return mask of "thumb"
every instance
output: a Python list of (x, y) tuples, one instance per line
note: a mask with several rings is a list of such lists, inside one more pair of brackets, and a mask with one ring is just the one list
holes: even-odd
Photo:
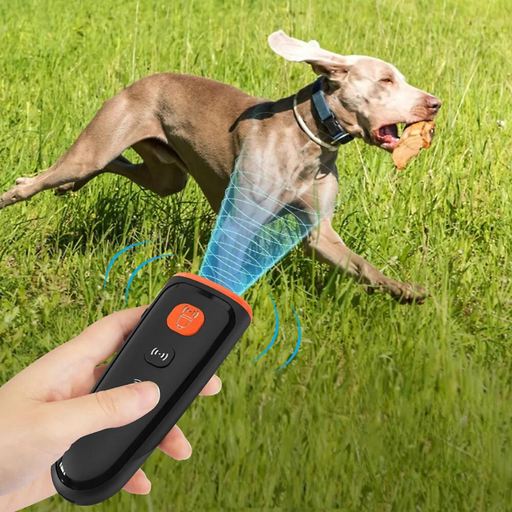
[(58, 402), (52, 402), (52, 417), (66, 428), (65, 438), (73, 442), (84, 436), (105, 429), (123, 426), (140, 418), (149, 412), (158, 404), (160, 397), (159, 387), (154, 382), (145, 381), (94, 393), (76, 398)]

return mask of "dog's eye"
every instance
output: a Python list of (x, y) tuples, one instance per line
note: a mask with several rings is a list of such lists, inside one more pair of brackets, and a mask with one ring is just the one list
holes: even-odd
[(380, 79), (380, 82), (383, 83), (389, 83), (389, 84), (393, 83), (393, 80), (390, 78), (387, 77), (385, 78)]

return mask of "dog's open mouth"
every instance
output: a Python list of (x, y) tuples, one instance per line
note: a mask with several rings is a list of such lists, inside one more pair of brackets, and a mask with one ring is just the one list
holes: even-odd
[[(399, 133), (399, 129), (397, 124), (388, 124), (381, 127), (374, 131), (374, 136), (376, 141), (379, 146), (383, 148), (391, 151), (395, 148), (398, 143), (400, 139)], [(405, 124), (403, 129), (405, 130), (410, 124)]]

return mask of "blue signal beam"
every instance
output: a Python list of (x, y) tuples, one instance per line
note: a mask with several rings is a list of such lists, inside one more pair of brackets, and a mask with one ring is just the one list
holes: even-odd
[(140, 242), (132, 244), (124, 248), (116, 253), (110, 261), (107, 267), (104, 280), (104, 289), (106, 289), (108, 278), (109, 273), (112, 267), (115, 262), (119, 257), (121, 255), (125, 252), (134, 247), (137, 246), (150, 243), (154, 243), (151, 241), (142, 241), (144, 242)]
[(293, 306), (291, 306), (296, 319), (297, 326), (298, 330), (298, 337), (294, 351), (290, 357), (277, 371), (277, 372), (281, 371), (294, 359), (298, 352), (301, 344), (302, 331), (300, 321), (295, 309)]
[[(260, 355), (255, 358), (252, 361), (255, 362), (265, 355), (273, 346), (276, 342), (279, 331), (279, 314), (273, 297), (269, 295), (274, 310), (275, 324), (273, 336), (270, 342)], [(169, 254), (159, 255), (145, 261), (138, 266), (130, 276), (125, 293), (125, 303), (128, 304), (129, 291), (134, 278), (141, 269), (150, 263), (157, 260), (174, 255), (173, 253)], [(277, 371), (278, 372), (283, 370), (296, 356), (300, 348), (302, 335), (302, 331), (299, 317), (294, 307), (291, 305), (296, 320), (298, 332), (298, 336), (295, 348), (291, 356)], [(104, 280), (104, 288), (106, 288), (109, 273), (116, 260), (125, 252), (134, 247), (154, 242), (150, 241), (144, 241), (142, 242), (134, 243), (118, 251), (110, 261), (107, 267)]]
[[(263, 352), (253, 359), (253, 362), (255, 362), (267, 353), (273, 346), (277, 338), (279, 330), (279, 316), (277, 308), (275, 303), (271, 295), (269, 295), (272, 305), (274, 309), (275, 323), (274, 333), (272, 339)], [(296, 356), (300, 348), (302, 335), (301, 323), (295, 308), (291, 305), (296, 320), (298, 332), (298, 336), (294, 351), (287, 361), (277, 370), (277, 372), (282, 371)]]
[(137, 267), (130, 277), (126, 288), (125, 297), (125, 302), (127, 305), (128, 301), (128, 298), (130, 287), (134, 278), (138, 272), (140, 270), (145, 266), (152, 262), (165, 257), (173, 256), (173, 254), (166, 254), (162, 255), (156, 256), (145, 261)]
[(274, 309), (275, 323), (275, 327), (273, 337), (271, 341), (261, 354), (256, 357), (253, 361), (254, 362), (255, 362), (268, 352), (271, 349), (275, 342), (277, 338), (279, 329), (279, 316), (277, 308), (273, 299), (272, 296), (268, 295), (272, 303)]

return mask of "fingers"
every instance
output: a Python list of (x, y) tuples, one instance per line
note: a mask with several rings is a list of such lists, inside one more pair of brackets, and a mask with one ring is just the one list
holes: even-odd
[(133, 494), (148, 494), (151, 489), (151, 482), (147, 477), (142, 469), (139, 469), (128, 482), (123, 488), (126, 491)]
[[(190, 445), (181, 431), (178, 426), (175, 426), (163, 440), (159, 447), (166, 454), (177, 460), (184, 460), (190, 457), (192, 450)], [(140, 468), (124, 487), (124, 490), (133, 494), (148, 494), (151, 489), (151, 483), (143, 471)]]
[(117, 312), (101, 319), (87, 328), (78, 336), (66, 344), (66, 347), (79, 354), (87, 355), (94, 365), (102, 363), (118, 350), (124, 341), (136, 326), (147, 306), (142, 306)]
[(186, 460), (191, 456), (192, 448), (190, 444), (179, 427), (175, 425), (162, 441), (159, 445), (159, 449), (172, 458), (178, 460)]
[(110, 363), (106, 363), (96, 367), (95, 368), (92, 376), (90, 388), (92, 389), (93, 387), (103, 375), (107, 369)]
[[(159, 445), (159, 449), (169, 456), (177, 460), (187, 460), (191, 455), (192, 451), (192, 447), (179, 427), (175, 425), (162, 441)], [(203, 396), (211, 396), (220, 392), (222, 385), (221, 379), (218, 376), (214, 375), (200, 393)]]
[(56, 435), (59, 435), (59, 426), (62, 430), (62, 436), (66, 441), (71, 443), (83, 436), (108, 428), (120, 427), (136, 420), (145, 415), (157, 405), (160, 397), (160, 392), (158, 387), (154, 382), (146, 381), (115, 388), (67, 400), (51, 402), (44, 406), (50, 408), (48, 416), (55, 424)]
[[(191, 447), (179, 427), (175, 426), (164, 439), (160, 444), (159, 447), (163, 452), (177, 460), (184, 460), (189, 458), (192, 452)], [(124, 487), (124, 490), (133, 494), (148, 494), (151, 489), (151, 483), (143, 471), (140, 468)]]
[(218, 394), (221, 390), (222, 386), (222, 382), (220, 378), (218, 376), (214, 375), (206, 385), (200, 393), (200, 395), (205, 396), (210, 396)]
[[(103, 318), (87, 328), (77, 337), (53, 350), (41, 358), (20, 374), (27, 382), (27, 386), (31, 387), (33, 382), (37, 382), (36, 391), (44, 394), (49, 382), (58, 389), (64, 389), (67, 383), (75, 377), (80, 378), (83, 385), (79, 392), (87, 392), (91, 387), (88, 382), (83, 382), (84, 376), (90, 379), (92, 371), (96, 365), (103, 362), (118, 350), (123, 342), (135, 327), (146, 307), (144, 306), (118, 312)], [(38, 383), (47, 383), (42, 385)]]
[[(201, 396), (212, 396), (217, 394), (221, 391), (222, 385), (222, 381), (218, 376), (214, 375), (206, 385), (200, 393)], [(88, 379), (86, 384), (88, 389), (92, 389), (102, 376), (110, 364), (108, 363), (95, 367), (93, 374), (90, 379)]]
[(93, 372), (83, 372), (84, 374), (80, 376), (80, 390), (81, 392), (74, 395), (75, 396), (84, 395), (82, 394), (90, 393), (93, 388), (103, 375), (109, 366), (109, 362), (101, 365), (94, 368)]
[[(132, 395), (133, 388), (145, 385), (151, 385), (158, 389), (155, 384), (148, 382), (139, 383), (98, 393), (72, 400), (66, 402), (75, 402), (74, 406), (85, 409), (90, 408), (98, 418), (83, 426), (86, 432), (78, 432), (80, 428), (75, 430), (72, 436), (77, 438), (99, 430), (123, 425), (135, 420), (151, 410), (158, 402), (159, 394), (153, 406), (150, 394), (141, 398), (143, 405), (138, 408), (134, 407), (130, 410), (121, 410), (136, 401)], [(176, 460), (186, 460), (192, 455), (192, 447), (179, 427), (175, 425), (159, 445), (159, 449), (166, 454)], [(124, 490), (133, 494), (148, 494), (151, 489), (151, 482), (140, 468), (125, 486)], [(211, 396), (220, 392), (222, 385), (220, 378), (214, 375), (203, 389), (200, 394), (204, 396)], [(108, 365), (102, 365), (95, 368), (94, 375), (95, 379), (99, 379), (104, 372)], [(129, 396), (125, 396), (121, 393), (117, 396), (113, 396), (116, 391), (125, 389), (131, 387)], [(76, 403), (90, 397), (97, 397), (94, 404)], [(103, 393), (112, 395), (108, 397), (101, 397)], [(140, 414), (142, 410), (146, 411)]]

